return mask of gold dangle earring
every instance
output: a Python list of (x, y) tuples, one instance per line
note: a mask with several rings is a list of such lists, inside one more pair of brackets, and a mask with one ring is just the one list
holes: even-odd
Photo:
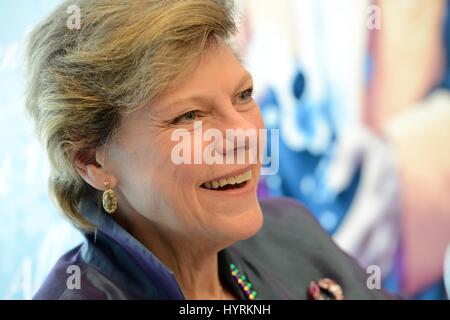
[(110, 214), (112, 214), (116, 211), (117, 207), (117, 198), (114, 192), (109, 185), (109, 181), (105, 181), (104, 185), (106, 189), (103, 193), (102, 200), (102, 202), (104, 210)]

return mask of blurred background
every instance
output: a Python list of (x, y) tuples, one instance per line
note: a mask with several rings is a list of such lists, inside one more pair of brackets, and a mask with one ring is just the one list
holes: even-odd
[[(450, 0), (238, 0), (240, 32), (235, 42), (255, 80), (255, 92), (267, 127), (280, 129), (280, 169), (276, 175), (262, 176), (259, 197), (284, 196), (293, 197), (304, 203), (343, 249), (358, 260), (363, 268), (375, 265), (380, 268), (383, 286), (390, 292), (409, 299), (447, 299), (446, 285), (450, 290), (450, 253), (446, 255), (450, 237)], [(30, 299), (60, 255), (81, 241), (81, 236), (62, 218), (47, 195), (47, 177), (49, 170), (45, 152), (35, 139), (31, 125), (23, 110), (24, 75), (23, 52), (26, 36), (33, 26), (56, 6), (56, 0), (2, 0), (0, 4), (0, 191), (0, 299)]]

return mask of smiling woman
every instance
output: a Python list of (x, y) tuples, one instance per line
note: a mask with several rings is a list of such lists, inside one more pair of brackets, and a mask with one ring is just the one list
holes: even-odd
[[(232, 2), (221, 0), (143, 0), (126, 4), (119, 0), (77, 1), (82, 18), (79, 31), (66, 28), (66, 7), (73, 4), (73, 0), (62, 4), (32, 32), (28, 49), (29, 82), (27, 108), (47, 149), (52, 168), (50, 190), (64, 213), (85, 236), (87, 241), (62, 257), (36, 295), (37, 299), (261, 299), (384, 298), (380, 290), (367, 290), (365, 277), (355, 262), (339, 249), (301, 205), (285, 198), (259, 202), (256, 193), (262, 162), (236, 164), (176, 163), (170, 159), (175, 143), (171, 138), (174, 130), (181, 129), (193, 136), (191, 150), (199, 143), (203, 150), (206, 142), (195, 138), (195, 122), (200, 121), (204, 129), (229, 130), (259, 130), (264, 128), (260, 110), (252, 97), (253, 87), (252, 78), (239, 62), (227, 42), (236, 31)], [(224, 157), (251, 150), (248, 141), (232, 146), (219, 139), (213, 143), (214, 152)], [(75, 264), (79, 274), (67, 275)], [(77, 285), (68, 286), (73, 279)]]

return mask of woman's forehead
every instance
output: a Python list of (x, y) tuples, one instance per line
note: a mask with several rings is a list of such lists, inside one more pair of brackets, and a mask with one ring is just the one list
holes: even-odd
[(245, 69), (226, 45), (216, 50), (207, 50), (197, 64), (195, 69), (188, 73), (181, 79), (177, 85), (171, 88), (159, 96), (160, 101), (169, 101), (175, 99), (185, 99), (189, 97), (209, 95), (211, 89), (219, 87), (224, 90), (231, 91), (235, 91), (239, 87), (252, 80), (251, 74)]

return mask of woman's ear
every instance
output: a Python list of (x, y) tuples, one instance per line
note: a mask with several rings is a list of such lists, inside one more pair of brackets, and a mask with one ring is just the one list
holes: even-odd
[(77, 152), (73, 157), (75, 168), (82, 178), (90, 185), (94, 188), (101, 191), (105, 190), (104, 182), (108, 181), (111, 188), (114, 188), (117, 182), (115, 176), (111, 174), (105, 170), (104, 161), (104, 149), (100, 148), (98, 149), (93, 149), (81, 151)]

